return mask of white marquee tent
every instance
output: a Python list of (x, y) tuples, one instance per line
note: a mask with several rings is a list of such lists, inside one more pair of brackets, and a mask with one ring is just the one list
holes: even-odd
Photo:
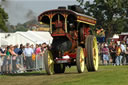
[(25, 45), (26, 43), (35, 44), (33, 45), (37, 44), (41, 44), (45, 42), (46, 43), (50, 45), (52, 42), (52, 38), (49, 32), (35, 31), (26, 31), (28, 32), (23, 32), (9, 33), (0, 33), (0, 43), (1, 47), (3, 45), (9, 45), (13, 44), (11, 45), (21, 44)]
[(119, 38), (119, 35), (118, 34), (114, 34), (112, 38), (117, 39)]

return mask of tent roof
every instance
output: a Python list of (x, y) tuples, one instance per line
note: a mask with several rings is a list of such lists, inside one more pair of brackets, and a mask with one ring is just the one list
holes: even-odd
[(8, 41), (6, 41), (6, 40), (1, 38), (1, 45), (8, 45)]
[(52, 42), (52, 38), (50, 34), (49, 33), (49, 32), (35, 31), (28, 31), (26, 32), (16, 32), (16, 33), (21, 35), (27, 38), (33, 42), (40, 44), (41, 43), (46, 42), (47, 44), (51, 44)]
[(119, 35), (115, 34), (114, 33), (113, 38), (119, 38)]
[(128, 32), (124, 32), (119, 35), (128, 35)]

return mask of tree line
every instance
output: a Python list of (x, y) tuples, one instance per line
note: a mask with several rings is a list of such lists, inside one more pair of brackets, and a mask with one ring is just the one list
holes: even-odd
[(10, 32), (23, 31), (31, 30), (29, 26), (33, 25), (34, 24), (38, 24), (38, 21), (35, 19), (33, 19), (22, 24), (18, 23), (18, 24), (14, 26), (15, 25), (11, 25), (8, 21), (8, 17), (9, 19), (8, 13), (5, 12), (4, 8), (2, 8), (1, 4), (0, 6), (0, 32)]
[(80, 4), (81, 7), (84, 8), (86, 14), (92, 16), (96, 18), (97, 20), (96, 28), (103, 28), (105, 31), (106, 37), (109, 37), (116, 33), (127, 32), (128, 32), (128, 7), (127, 3), (128, 5), (128, 0), (93, 0), (93, 2), (87, 1), (86, 2), (83, 0), (77, 0)]
[(3, 10), (5, 9), (1, 7), (1, 4), (0, 7), (0, 30), (3, 31), (7, 32), (8, 30), (6, 29), (8, 29), (6, 25), (6, 23), (8, 20), (8, 14)]

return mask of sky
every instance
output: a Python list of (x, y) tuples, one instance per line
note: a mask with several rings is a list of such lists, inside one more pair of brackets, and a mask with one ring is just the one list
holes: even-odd
[[(5, 10), (8, 14), (9, 15), (9, 19), (8, 20), (11, 25), (15, 25), (19, 23), (21, 23), (21, 24), (25, 22), (34, 18), (38, 19), (37, 18), (39, 14), (40, 15), (43, 12), (47, 10), (54, 9), (55, 9), (59, 6), (76, 5), (74, 4), (78, 5), (79, 3), (75, 0), (3, 0), (5, 1), (0, 0), (0, 3)], [(89, 0), (89, 1), (93, 1), (91, 0)], [(86, 0), (84, 0), (86, 1), (88, 1)]]

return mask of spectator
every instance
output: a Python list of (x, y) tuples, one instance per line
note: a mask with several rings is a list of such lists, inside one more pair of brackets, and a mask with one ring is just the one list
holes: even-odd
[(0, 50), (0, 74), (3, 74), (3, 59), (5, 55), (6, 57), (6, 54), (3, 54)]
[(21, 63), (21, 58), (20, 53), (21, 51), (18, 47), (18, 45), (15, 45), (14, 48), (14, 52), (18, 55), (16, 59), (16, 63), (17, 71), (19, 71)]
[(103, 50), (102, 49), (103, 53), (103, 59), (104, 65), (107, 65), (109, 60), (109, 49), (107, 48), (107, 44), (105, 44)]
[(18, 56), (18, 54), (20, 50), (18, 47), (18, 45), (15, 45), (14, 47), (14, 51)]
[(128, 48), (128, 37), (126, 40), (126, 45)]
[(28, 42), (26, 45), (26, 47), (23, 52), (24, 56), (24, 58), (26, 61), (26, 68), (28, 69), (32, 69), (33, 65), (32, 64), (32, 54), (34, 53), (32, 47), (31, 49)]
[(11, 72), (16, 73), (17, 69), (16, 64), (16, 59), (18, 55), (14, 52), (14, 46), (10, 45), (10, 47), (9, 51), (12, 57), (12, 69), (13, 71)]
[(40, 55), (41, 51), (41, 49), (37, 43), (36, 46), (35, 50), (36, 58), (36, 62), (37, 60), (36, 65), (36, 66), (38, 69), (41, 68), (41, 60), (42, 60)]
[(116, 48), (114, 44), (110, 50), (110, 53), (112, 60), (113, 65), (115, 66), (116, 64), (115, 60), (116, 58)]
[(33, 44), (32, 43), (30, 47), (31, 47), (33, 51), (32, 58), (33, 69), (34, 68), (36, 68), (36, 59), (35, 48)]
[(104, 64), (103, 57), (103, 51), (104, 45), (103, 42), (100, 46), (100, 53), (101, 59), (101, 63)]
[(44, 51), (48, 48), (48, 45), (45, 43), (44, 42), (41, 46), (41, 50)]
[(18, 55), (22, 55), (23, 53), (23, 44), (20, 44), (20, 49), (19, 47)]
[(11, 46), (7, 46), (6, 51), (7, 62), (7, 66), (6, 67), (7, 70), (10, 74), (12, 72), (11, 61), (11, 56), (9, 51), (10, 47)]
[(18, 49), (20, 49), (18, 53), (18, 54), (20, 58), (20, 62), (21, 60), (20, 64), (21, 62), (23, 66), (23, 52), (24, 48), (23, 44), (20, 44), (20, 48)]
[(35, 54), (38, 55), (41, 51), (41, 49), (37, 43), (36, 45)]
[(116, 65), (122, 65), (121, 59), (122, 61), (122, 56), (120, 55), (122, 51), (120, 45), (118, 45), (116, 49)]
[(4, 51), (0, 46), (0, 52), (3, 53), (4, 53)]
[(41, 50), (42, 62), (42, 68), (44, 69), (45, 68), (44, 61), (44, 56), (45, 50), (47, 50), (49, 48), (47, 44), (45, 43), (44, 42), (41, 46)]
[(126, 64), (126, 59), (125, 55), (126, 47), (124, 42), (122, 40), (120, 47), (122, 51), (120, 55), (121, 57), (122, 55), (122, 61), (121, 59), (122, 63), (122, 64)]
[(0, 76), (2, 74), (2, 70), (1, 70), (3, 63), (2, 56), (0, 56)]
[(33, 52), (35, 52), (35, 48), (33, 44), (30, 46), (33, 50)]
[(126, 49), (125, 55), (126, 53), (126, 64), (128, 64), (128, 46)]
[(113, 47), (112, 42), (110, 42), (109, 47), (108, 45), (110, 56), (110, 63), (112, 63), (112, 60), (111, 51)]

